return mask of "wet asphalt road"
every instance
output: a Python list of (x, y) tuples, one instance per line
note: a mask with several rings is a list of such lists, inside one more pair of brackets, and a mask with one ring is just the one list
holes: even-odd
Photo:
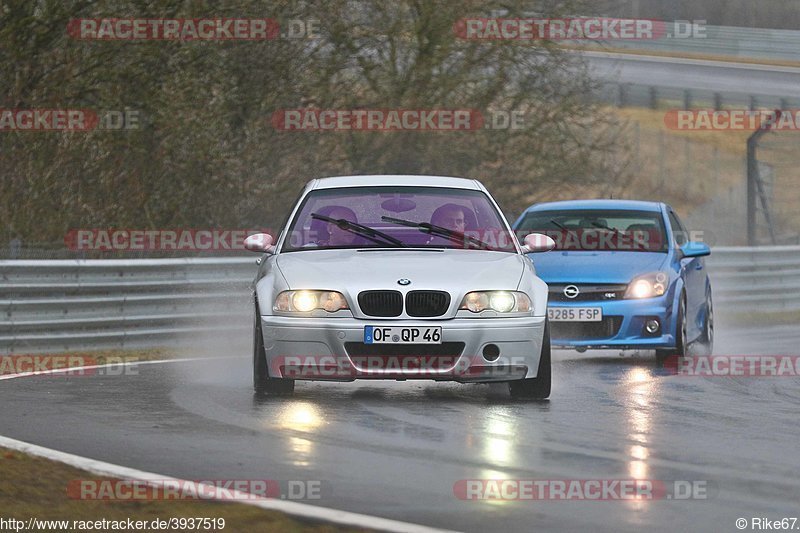
[(800, 68), (784, 67), (654, 56), (641, 56), (591, 51), (581, 53), (593, 77), (600, 80), (648, 85), (681, 89), (691, 89), (777, 97), (800, 98)]
[[(479, 531), (495, 528), (516, 531), (548, 530), (571, 531), (736, 531), (736, 518), (800, 516), (800, 430), (800, 378), (707, 378), (675, 376), (657, 367), (649, 352), (621, 357), (615, 352), (554, 352), (554, 389), (549, 402), (514, 402), (490, 386), (413, 382), (300, 383), (293, 399), (258, 399), (251, 394), (249, 359), (231, 356), (216, 360), (139, 366), (137, 375), (111, 376), (34, 377), (0, 382), (0, 434), (87, 457), (186, 479), (323, 480), (323, 498), (308, 503), (451, 529)], [(453, 486), (458, 480), (475, 478), (684, 480), (706, 482), (709, 498), (687, 501), (462, 501), (454, 496)], [(800, 330), (787, 326), (760, 331), (743, 329), (721, 333), (717, 354), (800, 354)]]

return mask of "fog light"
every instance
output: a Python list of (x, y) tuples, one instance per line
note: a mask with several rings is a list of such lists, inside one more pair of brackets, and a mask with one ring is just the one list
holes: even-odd
[(483, 349), (482, 353), (485, 360), (492, 362), (498, 359), (500, 354), (500, 350), (498, 346), (494, 344), (487, 344)]
[(658, 331), (660, 324), (658, 320), (655, 319), (651, 319), (646, 321), (645, 326), (647, 333), (652, 334)]

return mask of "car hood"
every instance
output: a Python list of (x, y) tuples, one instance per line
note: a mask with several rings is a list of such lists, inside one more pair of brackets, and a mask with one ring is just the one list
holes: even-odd
[(662, 269), (667, 259), (668, 254), (652, 252), (608, 251), (552, 251), (547, 253), (535, 254), (528, 254), (534, 263), (538, 276), (548, 283), (628, 283), (637, 275)]
[[(474, 250), (319, 250), (285, 253), (278, 256), (275, 261), (291, 289), (313, 289), (346, 290), (352, 293), (369, 289), (423, 289), (446, 290), (452, 293), (466, 292), (471, 290), (492, 289), (514, 290), (518, 287), (527, 259), (522, 255), (509, 253)], [(404, 287), (398, 284), (400, 278), (411, 280), (410, 284)]]

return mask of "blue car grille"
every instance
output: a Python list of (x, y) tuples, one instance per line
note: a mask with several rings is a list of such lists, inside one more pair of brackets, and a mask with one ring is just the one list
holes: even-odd
[[(554, 302), (598, 301), (608, 301), (621, 300), (627, 288), (626, 284), (548, 284), (549, 288), (549, 301)], [(567, 297), (564, 293), (565, 287), (577, 287), (578, 291), (578, 295), (573, 298)]]

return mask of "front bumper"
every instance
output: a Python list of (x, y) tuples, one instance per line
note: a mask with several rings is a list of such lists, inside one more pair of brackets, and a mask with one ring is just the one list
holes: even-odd
[[(587, 307), (601, 307), (603, 319), (611, 322), (602, 326), (589, 322), (551, 322), (552, 346), (559, 347), (597, 349), (651, 349), (674, 348), (675, 344), (675, 317), (672, 311), (670, 297), (666, 295), (655, 298), (608, 301), (550, 302), (549, 308)], [(645, 322), (649, 319), (657, 319), (661, 327), (654, 335), (645, 332)]]
[[(351, 381), (355, 379), (428, 379), (465, 382), (491, 382), (536, 377), (540, 356), (546, 317), (489, 318), (436, 320), (402, 320), (339, 318), (302, 318), (262, 315), (261, 320), (266, 358), (270, 376), (310, 380)], [(364, 328), (369, 325), (380, 326), (423, 327), (442, 326), (442, 345), (398, 345), (364, 344)], [(493, 362), (481, 355), (488, 344), (495, 344), (499, 350), (499, 357)]]

